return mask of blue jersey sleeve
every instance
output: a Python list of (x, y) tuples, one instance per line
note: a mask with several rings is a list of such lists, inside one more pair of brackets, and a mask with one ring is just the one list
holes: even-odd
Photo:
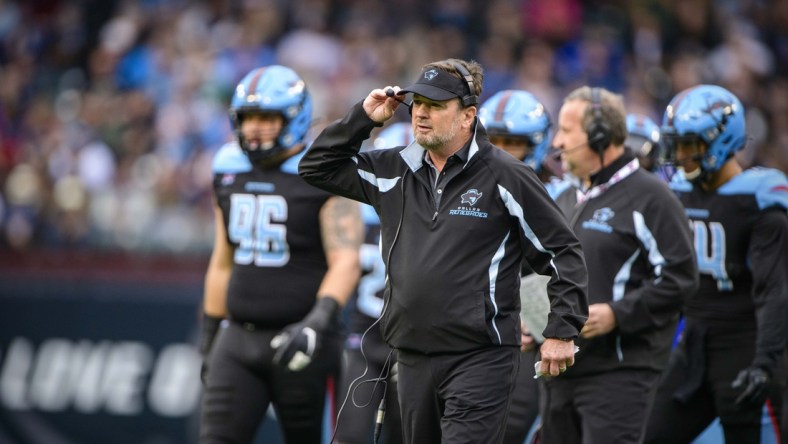
[(764, 170), (763, 179), (756, 195), (759, 206), (762, 209), (778, 206), (788, 211), (788, 181), (785, 174), (777, 170), (768, 169), (770, 170)]
[(732, 180), (721, 187), (720, 194), (753, 194), (760, 210), (762, 210), (773, 207), (780, 207), (788, 210), (788, 181), (785, 174), (776, 169), (762, 168), (752, 168), (747, 170)]

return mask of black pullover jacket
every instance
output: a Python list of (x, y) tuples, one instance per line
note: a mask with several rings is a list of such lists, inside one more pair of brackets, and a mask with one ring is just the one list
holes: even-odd
[(359, 102), (345, 118), (330, 125), (320, 134), (300, 162), (299, 173), (306, 181), (320, 188), (373, 206), (381, 218), (382, 252), (388, 275), (381, 325), (384, 340), (394, 348), (425, 354), (466, 352), (488, 346), (520, 346), (519, 293), (521, 261), (525, 259), (537, 273), (553, 276), (547, 288), (552, 308), (544, 336), (550, 338), (575, 338), (587, 318), (586, 285), (586, 267), (579, 243), (560, 212), (533, 171), (515, 158), (490, 144), (483, 126), (476, 121), (474, 138), (452, 158), (462, 164), (461, 171), (442, 185), (435, 200), (424, 149), (415, 142), (408, 146), (359, 153), (362, 143), (378, 124), (369, 119)]

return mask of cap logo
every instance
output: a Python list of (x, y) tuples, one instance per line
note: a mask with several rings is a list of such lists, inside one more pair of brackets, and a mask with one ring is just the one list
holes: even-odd
[(424, 78), (428, 80), (432, 80), (434, 78), (438, 75), (438, 73), (436, 69), (430, 69), (424, 73)]

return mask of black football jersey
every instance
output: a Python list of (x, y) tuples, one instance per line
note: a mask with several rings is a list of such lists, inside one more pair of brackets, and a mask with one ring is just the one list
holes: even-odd
[(785, 292), (788, 272), (785, 268), (788, 253), (786, 215), (788, 204), (788, 183), (784, 174), (776, 170), (758, 168), (744, 171), (713, 192), (707, 192), (685, 180), (674, 180), (671, 185), (683, 204), (693, 233), (700, 278), (699, 291), (685, 299), (685, 314), (689, 317), (702, 319), (711, 323), (739, 327), (755, 327), (755, 306), (772, 297), (762, 291), (775, 284)]
[(222, 211), (227, 239), (234, 249), (233, 258), (234, 263), (227, 294), (227, 309), (230, 317), (241, 322), (250, 322), (266, 328), (279, 328), (300, 320), (307, 314), (315, 303), (317, 292), (327, 269), (327, 265), (320, 231), (319, 212), (330, 195), (306, 183), (296, 174), (300, 155), (289, 159), (277, 169), (264, 169), (254, 166), (236, 143), (228, 143), (216, 153), (213, 164), (215, 197)]
[[(384, 302), (383, 296), (386, 283), (385, 265), (380, 250), (380, 221), (373, 208), (368, 205), (362, 205), (362, 213), (365, 225), (365, 241), (361, 248), (359, 257), (362, 271), (362, 276), (359, 281), (354, 305), (355, 309), (350, 314), (348, 321), (352, 332), (363, 333), (379, 318), (383, 308)], [(375, 328), (368, 334), (380, 337), (379, 328)]]

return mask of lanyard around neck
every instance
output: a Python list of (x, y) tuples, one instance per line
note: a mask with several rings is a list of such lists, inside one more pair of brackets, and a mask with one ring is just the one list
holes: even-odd
[(586, 192), (583, 192), (580, 188), (576, 188), (577, 206), (587, 201), (598, 197), (614, 185), (627, 177), (639, 168), (639, 164), (638, 159), (633, 159), (616, 172), (607, 182), (593, 187)]

